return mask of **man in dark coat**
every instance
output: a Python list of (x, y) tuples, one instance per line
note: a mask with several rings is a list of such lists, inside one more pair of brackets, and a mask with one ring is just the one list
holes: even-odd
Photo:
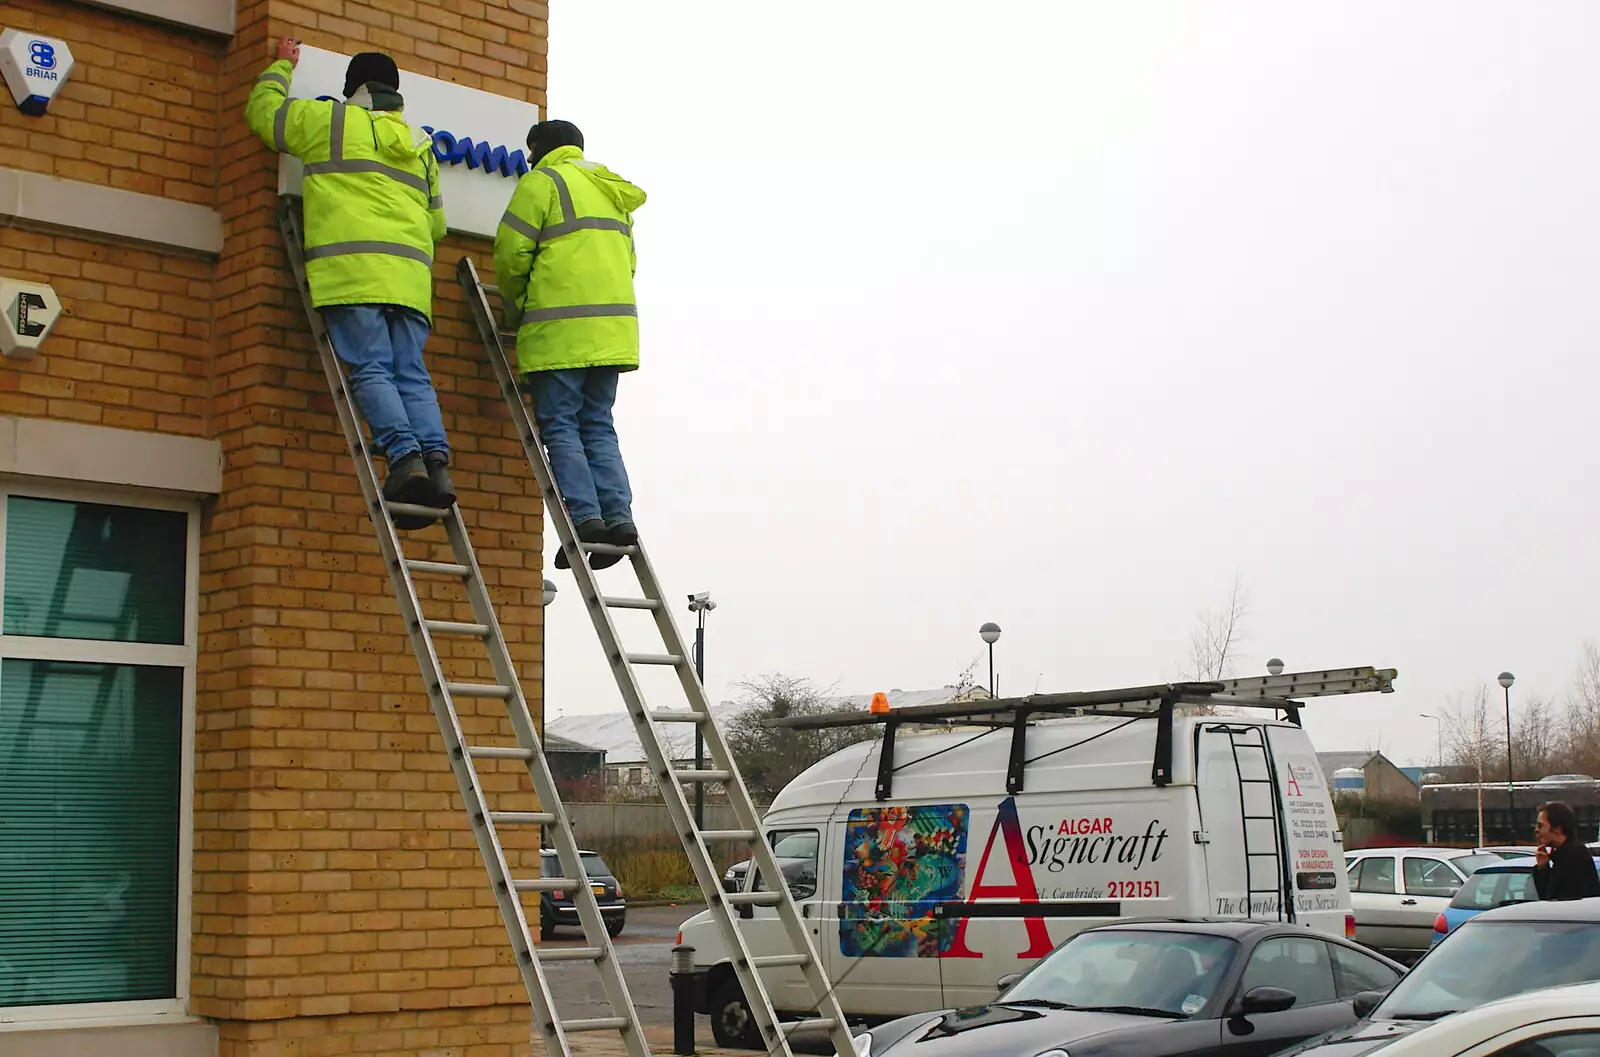
[(1532, 878), (1541, 900), (1572, 900), (1600, 896), (1600, 876), (1597, 872), (1592, 854), (1581, 840), (1575, 836), (1578, 824), (1573, 809), (1564, 802), (1552, 801), (1540, 806), (1536, 830), (1537, 862)]

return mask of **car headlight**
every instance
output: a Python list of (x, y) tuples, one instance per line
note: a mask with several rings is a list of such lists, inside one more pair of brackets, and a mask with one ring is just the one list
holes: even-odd
[[(864, 1032), (851, 1038), (856, 1051), (857, 1057), (870, 1057), (872, 1046), (872, 1036), (870, 1032)], [(840, 1057), (836, 1051), (834, 1057)]]

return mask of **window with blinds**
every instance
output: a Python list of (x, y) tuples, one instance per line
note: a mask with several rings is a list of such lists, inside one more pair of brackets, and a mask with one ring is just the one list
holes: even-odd
[(4, 498), (3, 595), (0, 599), (0, 1008), (178, 998), (182, 811), (185, 680), (192, 672), (192, 642), (188, 642), (188, 515), (181, 512), (7, 494)]

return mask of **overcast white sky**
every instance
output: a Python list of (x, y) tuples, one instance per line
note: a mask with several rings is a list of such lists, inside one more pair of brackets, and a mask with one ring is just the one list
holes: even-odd
[[(1005, 694), (1132, 685), (1179, 675), (1197, 611), (1221, 604), (1237, 570), (1251, 591), (1240, 674), (1277, 653), (1294, 669), (1370, 664), (1400, 669), (1397, 694), (1317, 704), (1307, 722), (1320, 750), (1382, 748), (1404, 762), (1433, 756), (1434, 725), (1417, 714), (1512, 669), (1514, 694), (1562, 694), (1585, 636), (1600, 636), (1593, 406), (1600, 369), (1599, 7), (1585, 3), (1253, 3), (613, 2), (551, 4), (550, 114), (580, 123), (594, 157), (646, 188), (651, 198), (637, 215), (643, 370), (625, 378), (617, 413), (641, 526), (687, 630), (686, 592), (711, 590), (707, 683), (718, 699), (740, 678), (780, 671), (853, 693), (951, 683), (982, 648), (975, 629), (989, 619), (1005, 629), (995, 654)], [(567, 574), (550, 571), (563, 592), (549, 612), (548, 715), (620, 709), (621, 703)]]

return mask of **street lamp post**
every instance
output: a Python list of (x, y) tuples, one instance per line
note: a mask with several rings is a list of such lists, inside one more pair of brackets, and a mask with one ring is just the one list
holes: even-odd
[[(1512, 733), (1509, 692), (1515, 678), (1509, 671), (1503, 671), (1497, 678), (1498, 683), (1504, 689), (1507, 763), (1508, 828), (1514, 828), (1515, 824), (1511, 816), (1515, 809), (1512, 746)], [(1507, 839), (1514, 839), (1516, 833), (1512, 832)]]
[[(688, 595), (689, 610), (697, 616), (694, 660), (697, 679), (704, 689), (704, 644), (706, 613), (716, 607), (716, 603), (710, 599), (709, 591)], [(695, 782), (695, 821), (697, 828), (704, 828), (704, 782)], [(704, 742), (702, 725), (697, 723), (695, 727), (695, 769), (702, 769), (704, 765)]]
[(994, 645), (1001, 635), (1001, 628), (993, 622), (986, 622), (979, 629), (980, 638), (988, 645), (989, 673), (989, 692), (993, 698), (997, 695), (997, 688), (994, 669)]
[(1434, 720), (1436, 724), (1436, 766), (1443, 768), (1442, 743), (1442, 717), (1433, 714), (1421, 713), (1419, 717)]

